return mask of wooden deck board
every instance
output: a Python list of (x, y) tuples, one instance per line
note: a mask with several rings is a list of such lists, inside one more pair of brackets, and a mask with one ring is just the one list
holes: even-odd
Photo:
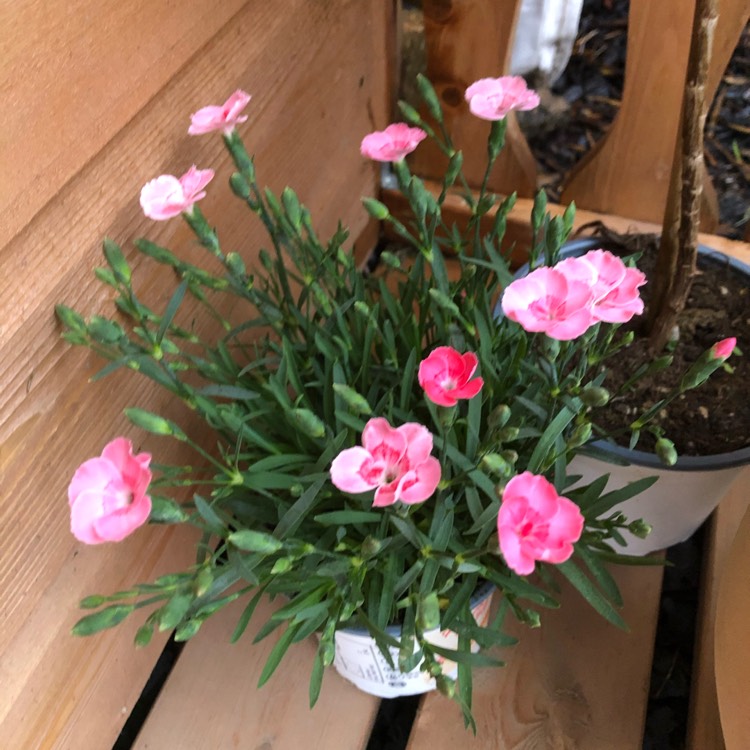
[(360, 692), (331, 669), (326, 672), (319, 700), (313, 711), (309, 710), (308, 683), (310, 670), (317, 645), (313, 637), (293, 646), (269, 682), (259, 690), (256, 685), (266, 659), (277, 638), (274, 634), (258, 644), (252, 644), (252, 636), (271, 614), (275, 606), (267, 601), (259, 607), (244, 638), (234, 645), (229, 639), (241, 611), (240, 607), (231, 607), (207, 622), (197, 637), (187, 644), (135, 744), (135, 750), (199, 750), (240, 748), (244, 750), (299, 750), (304, 747), (319, 750), (359, 750), (365, 747), (380, 700)]
[(612, 567), (612, 571), (619, 584), (625, 603), (622, 613), (631, 630), (627, 633), (613, 627), (588, 606), (576, 591), (564, 585), (560, 610), (542, 612), (542, 627), (532, 630), (517, 626), (509, 631), (521, 639), (517, 645), (502, 652), (505, 668), (476, 670), (474, 685), (474, 706), (478, 730), (475, 738), (465, 730), (457, 707), (437, 693), (427, 696), (418, 715), (407, 750), (432, 750), (445, 747), (482, 750), (530, 750), (552, 748), (583, 750), (634, 750), (641, 747), (662, 576), (661, 567), (640, 568)]

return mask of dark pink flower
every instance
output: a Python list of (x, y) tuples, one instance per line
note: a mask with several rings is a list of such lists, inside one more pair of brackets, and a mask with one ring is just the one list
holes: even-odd
[(528, 89), (525, 80), (519, 76), (504, 76), (497, 78), (486, 78), (478, 80), (472, 84), (466, 89), (465, 96), (472, 114), (484, 120), (495, 121), (503, 119), (513, 110), (529, 110), (538, 106), (540, 102), (539, 96), (535, 91)]
[(109, 541), (120, 541), (146, 522), (151, 511), (151, 497), (146, 493), (152, 476), (149, 466), (151, 458), (149, 453), (134, 455), (131, 440), (121, 437), (110, 442), (104, 447), (101, 456), (87, 460), (76, 470), (68, 489), (72, 533), (77, 539), (88, 544), (97, 544)]
[(402, 160), (406, 155), (414, 151), (419, 143), (427, 136), (426, 132), (420, 128), (410, 127), (404, 123), (390, 124), (384, 131), (376, 131), (365, 136), (362, 140), (360, 150), (363, 156), (381, 162), (393, 162)]
[(432, 435), (425, 427), (417, 423), (407, 423), (397, 428), (392, 428), (385, 418), (373, 418), (367, 422), (362, 434), (362, 447), (354, 447), (344, 450), (333, 460), (330, 471), (333, 484), (342, 491), (355, 494), (375, 490), (373, 505), (379, 507), (390, 505), (399, 500), (408, 504), (423, 502), (435, 492), (441, 476), (441, 468), (437, 459), (430, 455), (433, 445)]
[(149, 218), (159, 221), (173, 218), (181, 213), (190, 211), (195, 202), (205, 197), (206, 193), (204, 189), (214, 176), (213, 170), (198, 170), (194, 165), (179, 179), (171, 175), (162, 175), (149, 182), (142, 188), (140, 196), (140, 203), (145, 215)]
[(581, 536), (585, 520), (578, 506), (567, 498), (558, 495), (554, 487), (545, 477), (524, 472), (510, 479), (503, 492), (502, 501), (498, 516), (498, 529), (501, 552), (509, 567), (521, 576), (533, 573), (536, 560), (561, 564), (573, 554), (573, 545)]
[(526, 330), (532, 332), (543, 332), (552, 338), (560, 340), (569, 340), (577, 338), (596, 322), (592, 312), (593, 296), (591, 284), (574, 278), (569, 278), (556, 268), (542, 267), (533, 271), (523, 278), (515, 280), (506, 288), (502, 298), (502, 309), (509, 319), (519, 323)]
[(418, 381), (429, 399), (440, 406), (451, 407), (456, 405), (458, 399), (470, 399), (478, 394), (484, 383), (482, 377), (471, 378), (477, 367), (478, 361), (476, 354), (469, 352), (461, 354), (450, 346), (436, 347), (420, 364), (418, 374)]
[(733, 352), (736, 346), (737, 341), (735, 337), (730, 337), (722, 340), (713, 345), (711, 349), (711, 355), (713, 359), (726, 360)]
[(626, 266), (622, 259), (608, 251), (597, 249), (579, 257), (566, 259), (553, 266), (570, 280), (583, 281), (591, 286), (593, 298), (592, 312), (596, 320), (611, 323), (623, 323), (628, 321), (635, 315), (642, 314), (644, 306), (640, 296), (639, 287), (646, 283), (646, 276), (637, 269)]
[(242, 111), (251, 99), (250, 95), (238, 88), (227, 100), (222, 106), (211, 105), (204, 107), (191, 115), (191, 124), (187, 133), (194, 135), (204, 134), (217, 130), (222, 130), (225, 135), (230, 134), (237, 124), (247, 121), (247, 115), (241, 115)]

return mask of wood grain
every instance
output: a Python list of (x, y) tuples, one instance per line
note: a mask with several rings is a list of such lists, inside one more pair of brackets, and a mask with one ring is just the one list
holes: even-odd
[[(487, 138), (490, 130), (490, 123), (480, 120), (470, 113), (464, 98), (465, 89), (475, 80), (485, 77), (497, 77), (509, 71), (511, 51), (520, 4), (519, 0), (490, 3), (483, 0), (425, 0), (423, 4), (427, 61), (427, 76), (434, 85), (443, 107), (446, 126), (456, 146), (463, 150), (465, 175), (471, 187), (480, 187), (485, 170)], [(517, 191), (520, 196), (531, 196), (536, 189), (536, 164), (512, 113), (508, 118), (506, 146), (495, 164), (488, 183), (490, 189), (502, 193)], [(436, 180), (442, 174), (446, 162), (434, 143), (425, 141), (410, 161), (414, 172)]]
[(488, 750), (534, 750), (541, 747), (565, 750), (640, 750), (663, 570), (659, 566), (650, 568), (612, 567), (626, 605), (621, 613), (631, 629), (629, 633), (616, 629), (589, 607), (571, 587), (563, 586), (560, 610), (542, 612), (542, 627), (532, 630), (509, 624), (508, 631), (520, 638), (519, 644), (499, 654), (507, 662), (503, 668), (475, 670), (474, 712), (478, 727), (476, 738), (465, 730), (457, 706), (436, 693), (426, 696), (413, 729), (407, 750), (428, 750), (445, 747)]
[[(715, 663), (715, 651), (717, 607), (720, 586), (726, 571), (733, 540), (750, 503), (748, 487), (750, 480), (750, 471), (746, 469), (737, 479), (713, 515), (709, 527), (705, 548), (697, 629), (693, 660), (691, 694), (687, 742), (687, 750), (721, 750), (725, 747), (719, 711)], [(746, 581), (746, 566), (743, 573)]]
[(252, 644), (253, 636), (278, 605), (265, 602), (257, 610), (246, 635), (236, 645), (228, 642), (242, 608), (233, 605), (206, 623), (198, 637), (187, 645), (157, 700), (135, 744), (135, 750), (205, 750), (209, 748), (254, 748), (266, 750), (298, 750), (306, 747), (318, 750), (364, 750), (380, 700), (359, 691), (330, 668), (325, 674), (319, 701), (313, 709), (309, 709), (308, 686), (310, 669), (317, 645), (313, 637), (294, 645), (267, 684), (257, 689), (258, 676), (279, 634), (273, 635), (257, 644)]
[(0, 247), (6, 244), (48, 200), (148, 102), (229, 19), (247, 3), (243, 0), (226, 0), (217, 4), (188, 0), (178, 3), (125, 0), (50, 2), (43, 0), (18, 0), (0, 5), (0, 89), (3, 93), (3, 126), (0, 138), (3, 178), (0, 182)]
[[(254, 94), (243, 131), (250, 149), (256, 151), (260, 180), (278, 190), (290, 183), (313, 212), (323, 236), (333, 231), (339, 217), (357, 234), (368, 224), (358, 198), (376, 191), (377, 171), (358, 155), (361, 134), (386, 124), (388, 96), (384, 55), (388, 22), (387, 6), (374, 0), (317, 3), (289, 0), (285, 14), (261, 0), (244, 3), (228, 25), (220, 25), (221, 12), (204, 10), (194, 19), (195, 3), (168, 6), (187, 17), (168, 26), (170, 30), (199, 27), (204, 36), (194, 52), (134, 109), (119, 112), (115, 131), (106, 136), (107, 149), (83, 134), (79, 141), (88, 148), (83, 165), (72, 162), (62, 190), (54, 187), (0, 252), (0, 472), (2, 480), (0, 511), (0, 679), (0, 748), (75, 748), (111, 746), (155, 660), (158, 648), (134, 654), (128, 627), (83, 641), (68, 636), (80, 596), (95, 592), (106, 593), (163, 572), (183, 568), (193, 553), (183, 534), (145, 528), (121, 545), (85, 548), (69, 536), (65, 488), (74, 468), (118, 434), (128, 434), (162, 460), (194, 461), (195, 457), (162, 440), (147, 440), (126, 425), (121, 412), (126, 404), (171, 413), (192, 433), (202, 438), (200, 428), (143, 379), (125, 373), (91, 386), (85, 380), (103, 364), (90, 355), (61, 343), (52, 305), (61, 301), (89, 314), (112, 310), (111, 294), (90, 273), (101, 263), (100, 242), (105, 235), (122, 242), (134, 269), (134, 283), (145, 300), (163, 308), (174, 289), (173, 278), (136, 256), (130, 240), (143, 233), (195, 261), (201, 253), (180, 219), (156, 224), (144, 219), (137, 204), (141, 184), (162, 172), (181, 174), (192, 163), (218, 171), (201, 208), (218, 227), (224, 248), (240, 251), (250, 266), (264, 240), (257, 222), (230, 196), (227, 181), (232, 171), (218, 136), (187, 137), (188, 114), (204, 104), (221, 102), (238, 86)], [(107, 37), (128, 20), (145, 35), (144, 3), (123, 3), (109, 16), (93, 1), (68, 20), (73, 26), (88, 18), (88, 47), (79, 55), (76, 75), (96, 88), (97, 35)], [(151, 63), (177, 54), (163, 28), (149, 57)], [(2, 159), (18, 158), (14, 144), (0, 143)], [(194, 308), (187, 301), (181, 313), (187, 321)]]
[[(567, 176), (562, 196), (562, 203), (574, 202), (585, 209), (659, 223), (663, 217), (680, 118), (694, 4), (694, 0), (666, 0), (656, 3), (645, 0), (631, 0), (628, 21), (628, 48), (622, 104), (610, 130)], [(711, 101), (750, 14), (750, 2), (746, 0), (719, 0), (719, 20), (716, 28), (706, 98)], [(717, 199), (707, 176), (704, 180), (704, 204), (700, 220), (705, 231), (715, 230), (718, 214)]]
[(737, 530), (732, 543), (728, 549), (724, 566), (721, 570), (716, 606), (715, 639), (715, 660), (716, 686), (723, 733), (727, 750), (743, 750), (750, 746), (750, 713), (747, 709), (747, 701), (750, 690), (750, 641), (747, 636), (747, 624), (750, 617), (750, 599), (747, 582), (750, 565), (750, 495), (745, 484), (741, 489), (745, 507), (744, 515), (732, 526)]

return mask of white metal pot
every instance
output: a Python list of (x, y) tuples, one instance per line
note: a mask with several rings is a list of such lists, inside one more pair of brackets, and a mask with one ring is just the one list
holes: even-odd
[[(366, 630), (358, 628), (345, 628), (336, 632), (334, 666), (338, 673), (366, 693), (384, 698), (391, 698), (424, 693), (436, 689), (435, 679), (418, 667), (407, 673), (391, 668), (372, 637)], [(489, 583), (478, 589), (472, 600), (472, 613), (478, 625), (485, 626), (489, 621), (491, 601), (495, 588)], [(445, 648), (455, 650), (458, 644), (458, 637), (453, 631), (436, 629), (425, 634), (426, 639), (435, 645)], [(443, 674), (456, 678), (457, 668), (456, 663), (445, 661), (443, 665)], [(389, 634), (397, 638), (400, 634), (400, 626), (393, 625), (386, 628)], [(394, 664), (398, 663), (398, 649), (391, 646), (390, 651)]]

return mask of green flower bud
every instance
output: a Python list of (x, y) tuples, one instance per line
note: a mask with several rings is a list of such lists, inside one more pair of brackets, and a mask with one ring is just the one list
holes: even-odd
[(368, 535), (362, 543), (361, 548), (362, 556), (366, 558), (370, 558), (378, 554), (382, 546), (382, 542), (374, 537)]
[(204, 595), (208, 590), (213, 582), (213, 573), (210, 567), (204, 566), (199, 570), (198, 574), (194, 580), (193, 587), (196, 596), (199, 597)]
[(665, 466), (672, 466), (677, 462), (678, 454), (672, 441), (663, 437), (658, 439), (655, 446), (655, 453)]
[(585, 444), (590, 440), (592, 433), (592, 425), (589, 423), (584, 423), (577, 426), (573, 431), (569, 439), (567, 444), (569, 448), (575, 448)]
[(426, 631), (437, 629), (440, 625), (440, 613), (439, 602), (437, 592), (434, 591), (419, 599), (417, 609), (417, 621), (421, 630)]
[(581, 391), (580, 396), (581, 401), (588, 407), (601, 407), (607, 404), (610, 398), (610, 394), (608, 390), (602, 387), (594, 386), (587, 386)]
[(512, 472), (512, 467), (502, 455), (495, 453), (486, 453), (481, 460), (481, 466), (490, 472), (507, 478)]
[(294, 409), (289, 412), (293, 422), (303, 433), (309, 437), (317, 439), (325, 437), (326, 429), (325, 425), (314, 413), (307, 409)]
[(272, 575), (284, 573), (288, 571), (292, 568), (292, 560), (287, 557), (283, 557), (276, 560), (271, 570)]
[(354, 389), (344, 384), (338, 383), (334, 383), (333, 388), (334, 392), (339, 395), (346, 404), (354, 413), (368, 415), (372, 413), (372, 409), (366, 399)]
[(498, 437), (501, 442), (511, 442), (517, 438), (520, 430), (517, 427), (509, 426), (504, 428), (499, 432)]
[(644, 539), (651, 533), (652, 529), (651, 525), (641, 519), (629, 523), (628, 529), (630, 533), (639, 538)]
[(244, 277), (246, 274), (246, 266), (241, 256), (235, 252), (229, 252), (226, 257), (226, 265), (233, 274), (240, 277)]
[(513, 465), (517, 462), (519, 456), (517, 452), (513, 450), (503, 450), (500, 455), (510, 464)]
[(488, 421), (488, 427), (492, 430), (502, 428), (507, 423), (511, 416), (511, 410), (509, 406), (505, 404), (501, 404), (494, 409), (489, 416)]
[(379, 221), (385, 220), (390, 216), (390, 212), (387, 206), (383, 203), (373, 198), (365, 197), (362, 200), (363, 205), (368, 214), (373, 218)]
[(441, 673), (436, 676), (436, 686), (440, 693), (446, 697), (451, 698), (455, 697), (455, 681)]
[(247, 200), (250, 196), (250, 187), (248, 182), (242, 174), (235, 173), (230, 176), (230, 187), (235, 195), (245, 200)]
[(380, 256), (380, 260), (384, 263), (389, 267), (397, 269), (401, 268), (401, 262), (398, 256), (391, 252), (387, 251), (383, 251)]

